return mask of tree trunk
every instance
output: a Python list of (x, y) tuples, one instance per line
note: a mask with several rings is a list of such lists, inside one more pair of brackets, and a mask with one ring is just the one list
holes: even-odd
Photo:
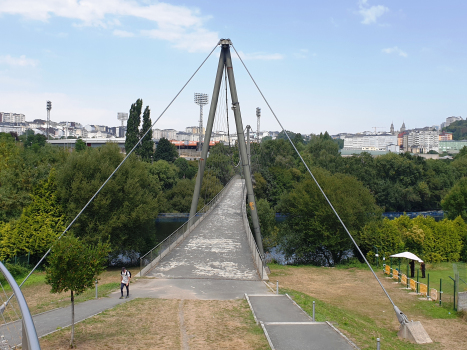
[(70, 348), (72, 348), (75, 346), (73, 345), (74, 339), (74, 295), (72, 289), (71, 291), (71, 302), (72, 318), (71, 333), (71, 337)]

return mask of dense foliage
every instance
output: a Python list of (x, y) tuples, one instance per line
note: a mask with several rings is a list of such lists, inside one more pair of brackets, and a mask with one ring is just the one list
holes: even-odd
[[(325, 132), (306, 140), (294, 134), (289, 135), (306, 163), (312, 170), (351, 233), (357, 237), (374, 225), (382, 225), (381, 211), (394, 212), (424, 211), (446, 209), (449, 219), (455, 219), (459, 215), (467, 217), (467, 181), (462, 177), (467, 176), (467, 152), (461, 152), (454, 161), (425, 159), (407, 154), (389, 154), (375, 158), (367, 153), (341, 158), (339, 151), (340, 145)], [(307, 262), (333, 264), (343, 260), (353, 248), (342, 227), (331, 213), (329, 207), (286, 138), (282, 137), (275, 140), (267, 139), (260, 143), (252, 145), (252, 164), (255, 182), (255, 192), (262, 209), (258, 208), (263, 237), (267, 249), (279, 244), (279, 248), (296, 262)], [(441, 257), (436, 257), (439, 252), (423, 248), (428, 259), (457, 260), (462, 254), (444, 252)], [(459, 240), (441, 242), (439, 236), (427, 234), (426, 247), (436, 241), (443, 245), (453, 244), (457, 250)], [(284, 224), (279, 225), (271, 220), (271, 212), (279, 212), (289, 215)], [(393, 247), (397, 251), (411, 247), (407, 242)]]
[[(46, 144), (39, 135), (28, 134), (18, 138), (13, 135), (0, 133), (0, 259), (12, 259), (16, 256), (26, 256), (30, 254), (33, 261), (49, 249), (55, 239), (70, 223), (125, 157), (114, 142), (99, 148), (83, 147), (72, 151)], [(69, 231), (86, 243), (95, 244), (100, 241), (109, 241), (113, 256), (123, 253), (129, 256), (136, 256), (135, 252), (145, 252), (156, 244), (154, 221), (159, 212), (187, 212), (191, 203), (198, 163), (181, 158), (172, 163), (162, 160), (151, 162), (144, 161), (141, 155), (131, 155), (72, 226)], [(222, 188), (222, 182), (207, 170), (201, 194), (200, 208)]]
[(454, 122), (447, 127), (443, 128), (443, 131), (452, 132), (453, 134), (453, 140), (465, 140), (467, 137), (467, 120), (460, 120)]
[(386, 256), (405, 251), (409, 251), (415, 254), (427, 262), (455, 261), (466, 260), (466, 250), (467, 226), (464, 220), (460, 216), (453, 220), (445, 219), (441, 221), (437, 222), (431, 217), (425, 218), (421, 216), (411, 220), (408, 216), (402, 216), (393, 220), (386, 219), (372, 222), (366, 225), (359, 233), (356, 237), (358, 243), (364, 254), (373, 262), (375, 257), (375, 252), (374, 247), (378, 249), (379, 253)]

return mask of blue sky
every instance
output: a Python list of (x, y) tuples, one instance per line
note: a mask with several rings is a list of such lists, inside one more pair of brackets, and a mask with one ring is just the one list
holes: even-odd
[[(151, 109), (154, 121), (221, 37), (230, 38), (287, 129), (304, 133), (365, 131), (377, 127), (388, 131), (391, 121), (397, 130), (404, 120), (408, 128), (438, 125), (450, 116), (467, 116), (466, 24), (467, 2), (458, 0), (444, 2), (384, 0), (318, 1), (244, 1), (226, 2), (202, 0), (194, 2), (172, 2), (109, 0), (0, 0), (0, 111), (24, 113), (27, 120), (46, 117), (45, 100), (53, 102), (52, 120), (117, 125), (116, 112), (127, 112), (132, 102), (140, 97)], [(218, 54), (215, 53), (155, 127), (180, 129), (197, 123), (199, 110), (193, 102), (193, 92), (212, 93)], [(233, 61), (244, 124), (256, 125), (255, 108), (262, 107), (262, 130), (280, 130), (237, 59)]]

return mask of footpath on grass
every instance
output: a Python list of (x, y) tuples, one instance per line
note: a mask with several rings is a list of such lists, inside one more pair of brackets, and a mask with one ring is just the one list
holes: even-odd
[(261, 295), (251, 295), (245, 294), (254, 316), (256, 322), (260, 323), (272, 350), (286, 349), (289, 350), (300, 350), (304, 349), (317, 350), (351, 350), (358, 349), (355, 345), (333, 326), (328, 322), (316, 322), (287, 295), (283, 295), (265, 294)]

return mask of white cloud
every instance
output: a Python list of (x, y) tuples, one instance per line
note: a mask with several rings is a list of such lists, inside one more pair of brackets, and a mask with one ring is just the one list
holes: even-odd
[(247, 54), (241, 51), (237, 52), (243, 60), (280, 60), (284, 59), (284, 55), (277, 53), (272, 54), (262, 53), (264, 52), (251, 53)]
[(359, 0), (358, 4), (359, 8), (358, 12), (363, 18), (361, 22), (363, 24), (369, 24), (376, 23), (378, 18), (382, 16), (382, 15), (390, 10), (386, 7), (382, 5), (373, 6), (369, 6), (368, 1), (369, 0)]
[(382, 52), (388, 54), (393, 54), (393, 53), (405, 58), (408, 57), (408, 54), (396, 46), (395, 47), (382, 49)]
[(22, 67), (29, 66), (35, 67), (38, 63), (38, 61), (33, 59), (28, 58), (27, 59), (25, 55), (21, 55), (20, 57), (13, 57), (9, 55), (5, 55), (7, 56), (0, 56), (0, 64), (6, 64), (12, 66), (18, 66)]
[[(161, 2), (157, 2), (153, 4), (143, 4), (130, 0), (101, 0), (97, 1), (71, 0), (64, 1), (56, 0), (1, 0), (0, 5), (0, 14), (20, 15), (28, 19), (47, 22), (53, 16), (66, 18), (79, 21), (75, 26), (98, 26), (104, 28), (110, 28), (120, 25), (120, 19), (124, 17), (133, 17), (146, 20), (154, 23), (156, 28), (152, 30), (141, 31), (143, 35), (171, 42), (175, 47), (191, 51), (204, 51), (213, 47), (219, 40), (217, 33), (207, 30), (204, 25), (208, 17), (200, 15), (200, 11), (183, 6), (177, 6)], [(115, 35), (123, 34), (122, 31), (114, 32)]]
[(118, 30), (116, 28), (113, 32), (113, 35), (120, 37), (133, 37), (135, 36), (134, 33), (122, 30)]

